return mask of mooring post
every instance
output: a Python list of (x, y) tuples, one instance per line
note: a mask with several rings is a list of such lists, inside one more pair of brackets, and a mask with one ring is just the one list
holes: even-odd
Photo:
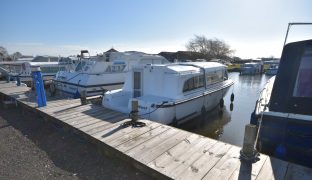
[(33, 81), (37, 95), (37, 99), (38, 107), (41, 107), (46, 106), (46, 96), (45, 94), (43, 81), (40, 67), (33, 67), (32, 69), (32, 73)]
[(82, 90), (80, 94), (81, 105), (86, 105), (87, 104), (86, 91), (87, 90)]
[(16, 85), (19, 86), (21, 85), (20, 77), (18, 76), (17, 75), (16, 80), (17, 81)]
[(10, 76), (8, 76), (10, 75), (6, 76), (6, 82), (9, 83), (10, 81)]
[(134, 123), (135, 122), (138, 120), (138, 100), (136, 99), (132, 99), (132, 104), (131, 119)]
[(254, 159), (257, 154), (258, 154), (256, 149), (255, 148), (256, 139), (257, 135), (257, 126), (252, 124), (248, 124), (245, 126), (245, 130), (243, 146), (241, 153), (243, 157), (244, 155), (244, 159)]

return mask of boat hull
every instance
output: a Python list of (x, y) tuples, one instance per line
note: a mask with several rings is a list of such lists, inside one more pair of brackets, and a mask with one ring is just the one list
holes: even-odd
[(63, 95), (76, 98), (80, 98), (82, 94), (86, 93), (84, 94), (88, 97), (89, 96), (103, 95), (107, 91), (113, 90), (115, 89), (119, 89), (123, 86), (126, 72), (114, 73), (107, 73), (93, 74), (73, 72), (68, 72), (62, 71), (57, 73), (56, 77), (53, 81), (54, 86), (55, 84), (55, 89)]
[[(199, 91), (193, 94), (189, 94), (188, 96), (180, 100), (172, 100), (161, 97), (142, 96), (136, 98), (138, 101), (138, 106), (139, 116), (150, 120), (165, 124), (175, 123), (179, 124), (185, 122), (198, 116), (216, 107), (220, 103), (220, 99), (222, 99), (233, 84), (233, 81), (229, 80), (225, 82), (208, 89)], [(132, 94), (129, 92), (125, 92), (121, 90), (117, 90), (110, 92), (106, 93), (103, 99), (103, 106), (107, 108), (111, 109), (125, 113), (130, 113), (131, 109), (131, 100)]]
[[(161, 123), (165, 124), (176, 123), (180, 124), (190, 120), (198, 116), (207, 111), (209, 111), (219, 105), (221, 99), (224, 97), (228, 90), (229, 90), (230, 86), (229, 86), (220, 90), (210, 93), (208, 93), (199, 97), (193, 98), (188, 99), (181, 103), (177, 103), (172, 105), (161, 107), (160, 107), (152, 113), (148, 114), (148, 113), (153, 111), (155, 109), (152, 109), (148, 111), (140, 109), (139, 110), (141, 114), (143, 114), (147, 113), (147, 115), (143, 116), (142, 117)], [(139, 103), (140, 105), (140, 101), (139, 99)]]
[(105, 84), (85, 85), (79, 85), (77, 84), (64, 82), (60, 81), (55, 81), (54, 79), (54, 83), (53, 83), (58, 91), (64, 95), (71, 97), (77, 98), (81, 98), (80, 97), (84, 90), (85, 91), (87, 97), (90, 96), (102, 95), (107, 91), (121, 88), (123, 86), (123, 82), (113, 83)]
[[(300, 115), (296, 118), (285, 115), (286, 117), (282, 115), (277, 116), (269, 115), (264, 114), (262, 121), (259, 137), (259, 142), (258, 146), (263, 153), (270, 154), (282, 159), (307, 166), (312, 167), (312, 121), (310, 120), (299, 119)], [(279, 114), (285, 114), (284, 112)]]

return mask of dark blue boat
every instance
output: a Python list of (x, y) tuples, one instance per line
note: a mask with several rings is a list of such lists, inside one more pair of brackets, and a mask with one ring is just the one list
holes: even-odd
[(257, 147), (261, 152), (272, 155), (285, 160), (312, 167), (312, 40), (307, 40), (287, 44), (284, 47), (277, 75), (269, 80), (261, 94), (259, 100), (257, 101), (255, 110), (252, 114), (251, 119), (251, 124), (257, 125), (259, 129), (259, 135)]

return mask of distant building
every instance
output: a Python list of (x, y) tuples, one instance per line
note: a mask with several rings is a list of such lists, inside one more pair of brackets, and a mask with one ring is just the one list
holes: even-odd
[(119, 52), (113, 48), (112, 48), (110, 49), (107, 51), (106, 50), (107, 53), (112, 52)]

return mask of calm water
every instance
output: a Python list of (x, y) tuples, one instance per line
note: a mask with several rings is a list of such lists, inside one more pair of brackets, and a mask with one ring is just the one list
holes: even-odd
[[(201, 118), (194, 119), (188, 123), (182, 124), (179, 128), (199, 134), (226, 142), (235, 145), (242, 146), (244, 134), (245, 125), (249, 123), (251, 114), (254, 109), (257, 98), (258, 99), (259, 95), (265, 84), (271, 76), (263, 75), (258, 75), (250, 76), (246, 75), (242, 76), (235, 72), (229, 73), (229, 77), (235, 82), (234, 86), (228, 92), (224, 99), (225, 109), (224, 107), (223, 114), (219, 113), (219, 108), (215, 108), (213, 111), (207, 112), (205, 120), (201, 120)], [(232, 112), (230, 110), (230, 96), (233, 90), (235, 97), (234, 104), (234, 108)]]

